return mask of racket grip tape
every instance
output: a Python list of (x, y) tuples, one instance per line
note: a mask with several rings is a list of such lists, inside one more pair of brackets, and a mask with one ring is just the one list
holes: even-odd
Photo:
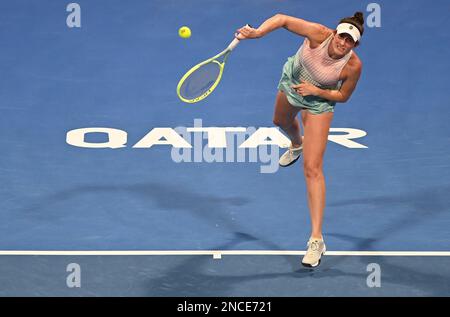
[[(228, 47), (229, 50), (232, 50), (239, 44), (240, 40), (236, 38), (230, 43), (230, 45)], [(249, 24), (246, 24), (246, 26), (253, 27)]]

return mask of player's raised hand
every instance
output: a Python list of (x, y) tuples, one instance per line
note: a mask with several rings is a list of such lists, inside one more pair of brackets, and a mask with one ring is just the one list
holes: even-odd
[(243, 27), (238, 29), (235, 34), (235, 37), (240, 40), (248, 39), (252, 39), (261, 37), (261, 35), (258, 29), (256, 29), (247, 24), (247, 25)]

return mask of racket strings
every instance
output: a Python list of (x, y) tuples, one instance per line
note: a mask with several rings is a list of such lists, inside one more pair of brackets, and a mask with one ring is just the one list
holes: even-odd
[(221, 68), (218, 62), (212, 61), (205, 64), (200, 67), (193, 72), (187, 77), (185, 79), (180, 88), (180, 95), (187, 100), (191, 100), (200, 97), (210, 89), (218, 79), (220, 75)]

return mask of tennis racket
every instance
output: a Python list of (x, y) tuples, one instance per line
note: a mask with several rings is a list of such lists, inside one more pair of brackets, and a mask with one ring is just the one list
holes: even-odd
[(177, 95), (183, 102), (190, 103), (195, 103), (204, 99), (213, 92), (221, 80), (227, 58), (233, 49), (237, 46), (240, 40), (236, 38), (228, 45), (228, 47), (220, 53), (200, 63), (193, 67), (182, 77), (177, 86)]

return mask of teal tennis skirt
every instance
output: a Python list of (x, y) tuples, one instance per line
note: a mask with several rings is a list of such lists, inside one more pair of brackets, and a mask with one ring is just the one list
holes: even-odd
[(305, 109), (314, 114), (319, 114), (329, 112), (334, 112), (334, 107), (336, 103), (316, 96), (306, 96), (304, 97), (297, 93), (291, 86), (299, 84), (299, 81), (292, 76), (293, 72), (293, 67), (295, 55), (291, 57), (289, 57), (283, 68), (282, 75), (278, 85), (278, 89), (282, 91), (286, 94), (288, 100), (291, 105)]

